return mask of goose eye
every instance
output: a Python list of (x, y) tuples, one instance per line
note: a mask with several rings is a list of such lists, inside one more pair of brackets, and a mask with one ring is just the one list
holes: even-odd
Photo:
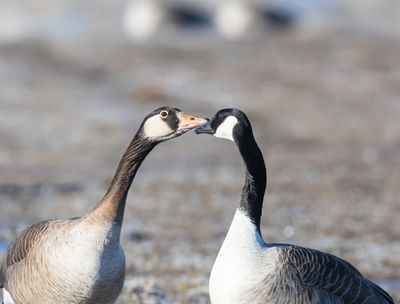
[(160, 116), (163, 118), (166, 118), (168, 115), (168, 111), (164, 110), (160, 112)]

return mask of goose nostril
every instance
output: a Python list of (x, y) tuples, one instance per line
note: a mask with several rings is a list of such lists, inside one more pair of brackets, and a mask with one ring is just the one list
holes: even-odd
[(190, 120), (195, 120), (195, 118), (193, 117), (191, 117)]

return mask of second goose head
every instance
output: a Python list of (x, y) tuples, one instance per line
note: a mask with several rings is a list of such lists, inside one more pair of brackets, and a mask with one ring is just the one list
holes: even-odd
[(154, 142), (160, 142), (179, 136), (196, 127), (198, 127), (207, 123), (207, 119), (192, 116), (184, 113), (179, 109), (167, 106), (165, 106), (155, 110), (145, 117), (139, 131), (142, 137)]
[(232, 108), (224, 109), (219, 111), (205, 124), (197, 128), (195, 132), (198, 134), (209, 134), (219, 138), (224, 138), (232, 141), (239, 145), (241, 140), (247, 137), (253, 137), (252, 128), (250, 123), (246, 115), (240, 110)]

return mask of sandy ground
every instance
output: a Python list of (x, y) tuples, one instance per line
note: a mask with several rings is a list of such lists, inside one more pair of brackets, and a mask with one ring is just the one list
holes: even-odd
[[(75, 43), (28, 41), (0, 46), (0, 250), (22, 229), (39, 220), (50, 218), (66, 218), (83, 214), (92, 208), (105, 192), (121, 155), (145, 115), (160, 105), (175, 105), (190, 113), (209, 116), (224, 107), (238, 107), (244, 110), (253, 122), (254, 131), (267, 163), (269, 181), (262, 222), (264, 238), (268, 241), (294, 243), (330, 252), (350, 261), (367, 277), (383, 285), (399, 302), (400, 298), (400, 169), (400, 41), (390, 37), (342, 33), (323, 33), (311, 37), (269, 34), (232, 44), (222, 42), (214, 37), (182, 33), (145, 46), (136, 46), (121, 42), (112, 43), (87, 41)], [(238, 154), (231, 143), (191, 133), (158, 146), (144, 162), (134, 182), (128, 200), (122, 238), (127, 260), (127, 274), (125, 287), (117, 303), (208, 303), (207, 281), (211, 267), (233, 215), (243, 182), (243, 168)]]

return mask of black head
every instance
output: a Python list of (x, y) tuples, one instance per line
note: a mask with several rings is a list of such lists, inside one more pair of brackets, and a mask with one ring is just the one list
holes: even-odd
[(252, 128), (248, 118), (245, 113), (238, 109), (232, 108), (224, 109), (217, 112), (211, 119), (208, 123), (199, 127), (194, 131), (198, 134), (210, 134), (216, 137), (228, 139), (235, 142), (239, 141), (249, 135), (252, 135)]
[(192, 129), (207, 123), (206, 119), (197, 117), (183, 113), (180, 109), (168, 106), (164, 106), (153, 111), (153, 112), (146, 116), (140, 128), (141, 134), (144, 137), (153, 141), (162, 141), (176, 137), (183, 134)]

